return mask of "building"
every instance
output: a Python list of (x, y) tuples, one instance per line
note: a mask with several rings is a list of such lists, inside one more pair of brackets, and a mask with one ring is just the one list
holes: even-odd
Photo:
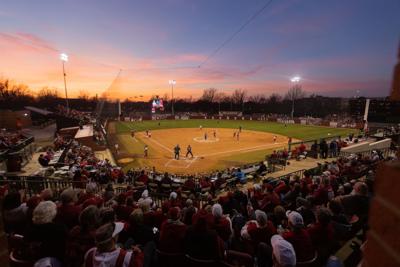
[[(369, 122), (396, 123), (400, 123), (400, 101), (392, 101), (386, 98), (371, 98), (370, 101), (368, 119)], [(364, 113), (365, 108), (366, 98), (362, 97), (349, 100), (349, 108), (350, 112), (353, 116), (361, 119)]]

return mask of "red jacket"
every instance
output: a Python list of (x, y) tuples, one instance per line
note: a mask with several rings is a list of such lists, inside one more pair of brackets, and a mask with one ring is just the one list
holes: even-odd
[(307, 229), (307, 231), (315, 247), (327, 246), (331, 246), (333, 244), (334, 240), (334, 231), (333, 226), (330, 222), (327, 226), (323, 226), (319, 223), (317, 223)]
[(163, 222), (161, 226), (159, 243), (159, 247), (161, 251), (171, 253), (184, 253), (184, 247), (183, 245), (187, 227), (186, 225), (179, 221), (174, 221), (168, 220)]
[(265, 244), (270, 244), (271, 237), (276, 233), (276, 229), (272, 223), (271, 221), (268, 221), (266, 226), (261, 228), (262, 227), (258, 227), (256, 223), (250, 223), (248, 226), (247, 230), (249, 235), (250, 235), (254, 248), (257, 248), (258, 244), (262, 242), (267, 243)]
[(144, 184), (148, 184), (149, 178), (146, 174), (143, 174), (141, 175), (137, 178), (138, 183), (139, 182), (143, 182)]
[(294, 232), (292, 231), (283, 233), (282, 236), (283, 238), (292, 244), (296, 254), (296, 258), (298, 262), (302, 261), (306, 261), (312, 259), (315, 255), (315, 251), (313, 246), (312, 241), (307, 231), (303, 229), (302, 229), (298, 232)]
[(72, 229), (75, 226), (79, 224), (79, 216), (81, 211), (81, 207), (71, 204), (73, 205), (62, 205), (57, 208), (57, 214), (55, 220), (57, 222), (66, 225), (68, 229)]
[(231, 227), (230, 223), (228, 219), (224, 217), (220, 218), (214, 218), (213, 227), (214, 231), (215, 229), (220, 238), (224, 241), (228, 241), (228, 240), (232, 233)]

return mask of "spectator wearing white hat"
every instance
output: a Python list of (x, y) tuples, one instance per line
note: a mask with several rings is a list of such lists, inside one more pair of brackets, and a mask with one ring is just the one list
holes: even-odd
[(35, 245), (35, 246), (39, 245), (33, 252), (32, 258), (36, 260), (47, 257), (55, 258), (62, 262), (64, 259), (67, 234), (66, 228), (62, 225), (54, 222), (57, 212), (57, 207), (55, 203), (51, 201), (44, 201), (39, 203), (33, 211), (32, 224), (27, 231), (25, 237), (25, 241), (29, 244)]
[(85, 267), (115, 266), (116, 267), (124, 267), (143, 266), (137, 264), (143, 264), (143, 254), (138, 247), (133, 247), (133, 251), (129, 252), (123, 249), (115, 247), (118, 239), (118, 234), (122, 231), (124, 227), (123, 223), (109, 223), (102, 226), (97, 229), (96, 234), (95, 240), (96, 246), (88, 251), (85, 256)]
[(139, 205), (146, 204), (150, 206), (151, 206), (153, 202), (151, 198), (150, 196), (149, 198), (149, 194), (148, 190), (144, 190), (142, 193), (141, 197), (138, 201), (138, 203)]
[(272, 252), (273, 266), (276, 267), (295, 267), (296, 265), (296, 254), (294, 249), (291, 243), (288, 242), (279, 235), (275, 235), (271, 237)]
[(293, 245), (296, 255), (297, 262), (305, 262), (313, 259), (315, 255), (315, 251), (313, 247), (312, 241), (308, 233), (304, 228), (304, 223), (303, 218), (301, 214), (295, 211), (287, 211), (286, 215), (288, 219), (288, 225), (290, 230), (283, 233), (282, 237)]
[(272, 236), (276, 234), (276, 230), (271, 221), (268, 220), (268, 216), (265, 212), (260, 210), (255, 210), (255, 221), (249, 221), (245, 226), (243, 230), (244, 238), (246, 235), (246, 231), (251, 244), (253, 249), (256, 250), (259, 244), (262, 243), (268, 244)]
[(213, 223), (213, 225), (212, 223), (214, 229), (218, 234), (221, 239), (226, 242), (228, 241), (232, 234), (232, 227), (231, 222), (228, 216), (224, 216), (222, 206), (219, 204), (214, 204), (212, 207)]

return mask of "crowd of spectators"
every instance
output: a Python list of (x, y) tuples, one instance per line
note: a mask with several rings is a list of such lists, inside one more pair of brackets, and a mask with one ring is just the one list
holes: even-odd
[[(260, 183), (227, 189), (212, 197), (200, 198), (195, 195), (203, 192), (197, 188), (211, 188), (226, 181), (226, 173), (217, 173), (216, 178), (204, 177), (199, 180), (189, 176), (179, 188), (169, 188), (169, 197), (157, 202), (157, 192), (151, 189), (153, 171), (131, 171), (125, 175), (121, 172), (115, 176), (131, 183), (130, 177), (134, 177), (134, 182), (140, 182), (145, 186), (140, 188), (129, 185), (119, 194), (111, 183), (102, 190), (98, 190), (101, 175), (91, 176), (84, 166), (99, 164), (83, 148), (73, 147), (68, 155), (68, 162), (76, 167), (74, 176), (85, 177), (80, 188), (66, 188), (58, 198), (48, 189), (28, 198), (23, 191), (15, 191), (10, 188), (4, 198), (2, 210), (5, 230), (10, 237), (23, 236), (23, 246), (19, 247), (20, 256), (23, 260), (58, 263), (63, 266), (163, 266), (171, 260), (173, 266), (193, 266), (197, 263), (224, 261), (230, 264), (256, 262), (260, 266), (324, 266), (327, 261), (334, 261), (331, 255), (347, 240), (361, 230), (365, 230), (376, 166), (380, 161), (387, 160), (379, 156), (356, 156), (341, 158), (304, 173), (303, 177), (293, 176), (278, 180), (267, 179)], [(160, 184), (172, 184), (174, 180), (166, 173), (161, 179)], [(189, 191), (190, 195), (184, 195), (184, 191)]]
[(56, 108), (56, 113), (63, 116), (70, 118), (76, 119), (82, 122), (83, 126), (84, 124), (88, 124), (91, 120), (91, 114), (87, 112), (84, 112), (73, 109), (67, 109), (65, 106), (59, 105)]
[(5, 129), (1, 129), (0, 132), (0, 150), (4, 150), (11, 149), (26, 139), (27, 137), (23, 135), (19, 132), (11, 131), (9, 131)]

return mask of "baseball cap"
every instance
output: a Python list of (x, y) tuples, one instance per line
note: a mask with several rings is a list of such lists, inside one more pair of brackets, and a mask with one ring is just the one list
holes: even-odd
[(300, 226), (304, 225), (304, 223), (303, 218), (301, 214), (295, 211), (287, 211), (286, 214), (287, 217), (289, 222), (294, 226)]
[(112, 237), (114, 237), (120, 233), (124, 228), (124, 223), (119, 222), (115, 222), (114, 225), (115, 225), (113, 233), (112, 232)]
[(287, 266), (296, 266), (296, 257), (294, 249), (292, 245), (281, 236), (279, 235), (275, 235), (271, 237), (271, 243), (273, 251), (273, 254), (275, 258), (279, 263), (280, 265)]
[(117, 222), (113, 223), (109, 223), (102, 226), (97, 229), (95, 238), (96, 244), (102, 244), (108, 242), (113, 238), (117, 236), (123, 229), (124, 228), (124, 224), (120, 222)]

